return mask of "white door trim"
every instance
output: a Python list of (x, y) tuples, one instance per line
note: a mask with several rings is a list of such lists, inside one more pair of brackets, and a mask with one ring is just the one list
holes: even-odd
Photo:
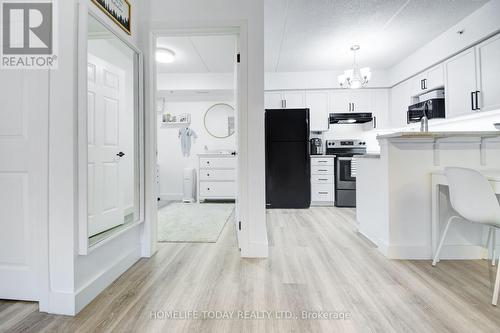
[(248, 220), (248, 132), (248, 49), (247, 22), (232, 22), (225, 25), (207, 25), (174, 27), (166, 29), (150, 29), (149, 34), (149, 54), (146, 58), (149, 63), (147, 64), (149, 93), (147, 97), (145, 108), (145, 127), (147, 135), (145, 140), (146, 148), (146, 210), (143, 246), (143, 256), (150, 257), (157, 251), (157, 200), (156, 172), (157, 158), (156, 154), (157, 146), (157, 117), (156, 112), (157, 90), (157, 68), (155, 58), (155, 43), (159, 36), (229, 35), (236, 35), (241, 62), (238, 67), (237, 80), (237, 113), (238, 125), (237, 132), (238, 154), (237, 199), (236, 204), (239, 211), (239, 219), (243, 224), (238, 236), (239, 244), (242, 253), (246, 253), (249, 247)]

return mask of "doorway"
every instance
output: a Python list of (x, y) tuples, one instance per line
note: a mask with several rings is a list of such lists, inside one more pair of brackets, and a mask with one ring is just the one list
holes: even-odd
[(191, 243), (216, 243), (225, 228), (233, 228), (237, 219), (236, 203), (238, 195), (238, 140), (237, 59), (238, 39), (236, 34), (220, 34), (158, 35), (155, 40), (155, 66), (157, 145), (156, 184), (158, 193), (157, 238), (158, 242)]

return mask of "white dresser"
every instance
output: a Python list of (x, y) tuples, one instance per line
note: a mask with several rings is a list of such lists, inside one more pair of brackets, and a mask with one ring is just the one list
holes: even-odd
[(334, 155), (322, 155), (314, 156), (311, 156), (311, 206), (333, 206), (335, 199), (334, 195), (335, 191), (334, 180), (335, 182), (334, 171)]
[(207, 153), (205, 154), (199, 154), (198, 183), (198, 202), (202, 202), (206, 200), (234, 200), (236, 197), (236, 169), (237, 163), (236, 156), (229, 154), (213, 154)]

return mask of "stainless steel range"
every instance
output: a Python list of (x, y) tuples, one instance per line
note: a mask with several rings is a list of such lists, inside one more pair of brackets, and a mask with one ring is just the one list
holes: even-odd
[(356, 165), (354, 157), (357, 155), (361, 155), (366, 154), (366, 142), (359, 140), (328, 140), (326, 143), (326, 155), (336, 155), (335, 162), (335, 206), (340, 207), (356, 207)]

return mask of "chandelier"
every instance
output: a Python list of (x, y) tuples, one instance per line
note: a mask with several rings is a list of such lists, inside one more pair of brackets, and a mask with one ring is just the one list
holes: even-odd
[(344, 71), (344, 74), (338, 76), (338, 81), (341, 87), (344, 88), (357, 89), (363, 87), (368, 83), (371, 78), (371, 72), (369, 67), (359, 68), (356, 62), (356, 52), (360, 49), (360, 45), (354, 45), (350, 48), (353, 53), (353, 68)]

